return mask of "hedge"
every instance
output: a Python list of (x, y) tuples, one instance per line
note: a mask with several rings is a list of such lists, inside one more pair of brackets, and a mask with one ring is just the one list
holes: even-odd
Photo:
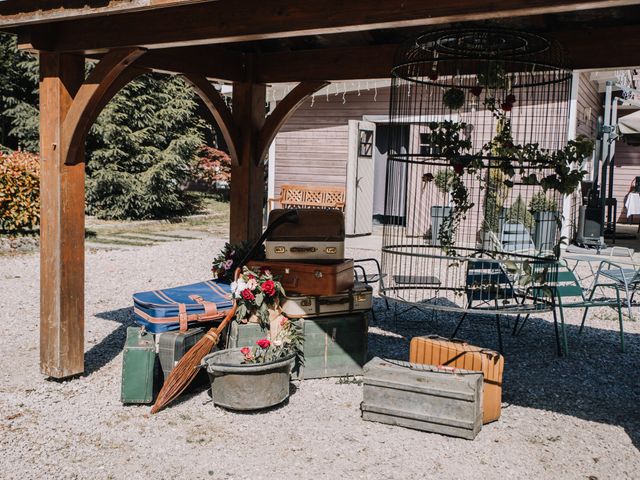
[(9, 233), (18, 233), (36, 229), (39, 223), (40, 211), (40, 166), (38, 157), (33, 154), (19, 151), (8, 154), (0, 154), (0, 230)]

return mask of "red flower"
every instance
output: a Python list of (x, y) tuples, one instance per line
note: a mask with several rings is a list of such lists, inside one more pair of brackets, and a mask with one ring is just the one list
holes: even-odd
[(256, 278), (256, 276), (252, 274), (249, 274), (248, 276), (248, 280), (251, 280)]
[(512, 110), (513, 104), (505, 102), (501, 104), (501, 107), (503, 111), (508, 112)]
[(271, 343), (268, 339), (264, 338), (264, 339), (259, 340), (255, 343), (261, 348), (264, 349), (268, 348), (271, 344)]
[(250, 348), (245, 346), (246, 347), (241, 348), (240, 352), (245, 356), (245, 357), (250, 355), (251, 351), (251, 349)]
[(461, 175), (464, 173), (464, 166), (461, 164), (455, 164), (454, 166), (453, 164), (454, 171), (456, 174)]
[(482, 93), (483, 87), (481, 86), (475, 86), (470, 89), (470, 92), (477, 97)]
[(255, 300), (255, 296), (254, 295), (251, 291), (250, 289), (246, 288), (241, 293), (243, 299), (247, 301), (251, 301)]
[(261, 286), (262, 291), (266, 294), (271, 297), (275, 295), (276, 291), (275, 286), (275, 284), (273, 280), (266, 280)]
[(506, 96), (505, 103), (509, 103), (513, 105), (517, 100), (515, 95), (514, 94), (510, 94)]

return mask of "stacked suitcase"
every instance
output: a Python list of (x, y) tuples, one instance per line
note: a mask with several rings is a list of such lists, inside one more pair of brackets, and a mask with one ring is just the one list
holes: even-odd
[[(232, 306), (230, 285), (221, 281), (210, 280), (202, 282), (166, 289), (139, 292), (133, 295), (133, 306), (134, 319), (139, 326), (128, 328), (123, 355), (121, 401), (126, 404), (152, 403), (163, 382), (180, 359), (206, 332), (210, 328), (216, 326)], [(202, 372), (194, 385), (207, 382), (206, 374)]]
[[(354, 283), (353, 260), (344, 258), (344, 242), (345, 238), (344, 215), (338, 210), (325, 210), (303, 209), (298, 211), (298, 222), (283, 224), (275, 228), (266, 241), (266, 260), (249, 262), (248, 267), (252, 269), (269, 269), (281, 282), (288, 297), (282, 308), (287, 317), (298, 319), (305, 338), (303, 347), (304, 363), (294, 371), (298, 378), (317, 378), (361, 374), (367, 353), (367, 314), (372, 305), (372, 288), (366, 284)], [(228, 347), (250, 346), (266, 334), (257, 324), (243, 324), (233, 323), (229, 328)], [(270, 225), (287, 211), (286, 210), (273, 210), (269, 217)]]

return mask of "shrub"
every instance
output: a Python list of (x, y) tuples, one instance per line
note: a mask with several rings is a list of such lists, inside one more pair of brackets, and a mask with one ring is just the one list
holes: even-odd
[(532, 198), (529, 204), (529, 209), (531, 213), (542, 212), (556, 212), (558, 209), (558, 205), (556, 201), (547, 197), (543, 192), (537, 192)]
[(40, 168), (38, 157), (33, 154), (22, 152), (16, 152), (6, 155), (0, 155), (0, 229), (6, 232), (16, 233), (35, 229), (39, 223), (40, 198), (40, 184), (39, 180)]
[(441, 169), (436, 172), (434, 183), (440, 192), (447, 194), (450, 192), (454, 175), (454, 172), (448, 169)]
[(228, 188), (231, 178), (231, 160), (228, 154), (221, 150), (207, 146), (203, 146), (198, 153), (198, 157), (194, 175), (196, 181), (209, 189), (217, 190), (219, 187)]
[(526, 226), (530, 231), (533, 227), (534, 223), (534, 218), (528, 210), (526, 204), (520, 194), (514, 202), (509, 209), (507, 217), (507, 221), (514, 223), (519, 223)]

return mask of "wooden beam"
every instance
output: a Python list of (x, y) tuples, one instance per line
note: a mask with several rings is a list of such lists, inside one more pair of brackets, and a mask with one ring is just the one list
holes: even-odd
[(214, 87), (205, 77), (189, 74), (183, 76), (187, 81), (191, 85), (201, 98), (214, 117), (217, 124), (221, 131), (227, 145), (233, 164), (239, 165), (242, 145), (239, 131), (235, 118), (221, 94)]
[(119, 49), (109, 52), (97, 65), (83, 84), (74, 99), (70, 109), (65, 117), (62, 130), (63, 134), (60, 142), (61, 154), (66, 164), (71, 165), (77, 162), (85, 161), (80, 157), (79, 152), (84, 149), (85, 138), (99, 112), (96, 107), (107, 104), (101, 100), (107, 92), (112, 91), (111, 86), (128, 66), (144, 54), (145, 50), (137, 48)]
[(386, 78), (390, 76), (395, 53), (400, 45), (394, 44), (332, 48), (263, 54), (255, 57), (255, 77), (256, 81), (267, 83), (290, 82), (313, 82), (327, 80), (344, 80)]
[(20, 25), (67, 19), (124, 13), (151, 9), (176, 6), (202, 2), (207, 0), (131, 0), (127, 1), (117, 0), (96, 1), (82, 0), (3, 0), (0, 4), (0, 26)]
[(319, 81), (312, 81), (308, 82), (301, 82), (282, 99), (277, 105), (273, 112), (268, 115), (264, 125), (260, 131), (257, 147), (255, 161), (262, 163), (267, 154), (270, 145), (280, 129), (297, 109), (309, 96), (323, 88), (329, 84), (329, 82)]
[(256, 84), (252, 82), (234, 83), (232, 101), (234, 118), (240, 129), (241, 148), (239, 161), (231, 169), (230, 213), (230, 241), (234, 243), (245, 241), (256, 241), (262, 233), (262, 224), (265, 195), (265, 170), (263, 165), (256, 161), (257, 155), (257, 141), (259, 133), (264, 124), (266, 111), (266, 88), (264, 84)]
[[(255, 57), (255, 81), (269, 83), (306, 81), (372, 79), (390, 77), (394, 56), (399, 45), (393, 44), (332, 48), (263, 54)], [(640, 36), (640, 25), (627, 25), (627, 26), (584, 28), (577, 30), (567, 30), (540, 32), (544, 36), (558, 40), (567, 56), (567, 67), (575, 69), (587, 69), (636, 66), (640, 64), (640, 51), (637, 47), (637, 40)]]
[[(309, 35), (322, 35), (348, 32), (444, 24), (454, 22), (507, 18), (605, 8), (640, 4), (639, 0), (517, 0), (442, 0), (438, 2), (426, 2), (422, 0), (390, 0), (375, 2), (368, 0), (307, 0), (303, 2), (288, 0), (245, 0), (241, 2), (234, 0), (219, 0), (190, 5), (56, 23), (52, 45), (41, 47), (61, 51), (91, 51), (118, 47), (141, 46), (148, 48), (238, 42)], [(36, 32), (35, 26), (29, 31)]]
[(228, 50), (214, 46), (193, 46), (191, 47), (173, 48), (153, 50), (137, 61), (138, 66), (168, 73), (186, 74), (227, 81), (247, 81), (247, 62), (245, 54)]
[(40, 364), (42, 373), (53, 378), (64, 378), (82, 373), (84, 369), (84, 198), (85, 165), (80, 151), (74, 165), (67, 165), (60, 146), (63, 138), (62, 126), (64, 119), (71, 107), (73, 99), (84, 79), (84, 58), (56, 53), (42, 53), (40, 57), (40, 121), (41, 185), (40, 270)]

